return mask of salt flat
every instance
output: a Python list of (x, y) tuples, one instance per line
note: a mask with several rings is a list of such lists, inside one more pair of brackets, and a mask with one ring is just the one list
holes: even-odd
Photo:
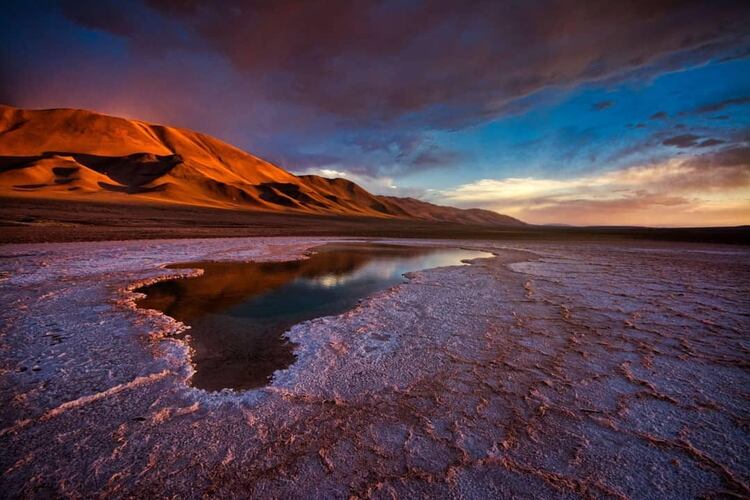
[(236, 496), (240, 491), (254, 497), (430, 496), (480, 498), (501, 496), (677, 498), (718, 494), (750, 495), (750, 435), (748, 424), (750, 373), (750, 251), (740, 247), (654, 243), (558, 243), (407, 240), (406, 245), (443, 245), (495, 252), (496, 257), (476, 260), (469, 266), (437, 268), (411, 274), (409, 282), (373, 296), (348, 313), (298, 324), (287, 334), (297, 345), (297, 362), (277, 374), (269, 387), (245, 392), (206, 392), (187, 385), (192, 369), (186, 344), (169, 336), (184, 327), (159, 313), (135, 309), (133, 288), (156, 279), (199, 272), (161, 268), (173, 262), (224, 260), (281, 260), (297, 258), (313, 247), (339, 238), (239, 238), (229, 239), (9, 245), (0, 249), (0, 320), (0, 489), (4, 496)]

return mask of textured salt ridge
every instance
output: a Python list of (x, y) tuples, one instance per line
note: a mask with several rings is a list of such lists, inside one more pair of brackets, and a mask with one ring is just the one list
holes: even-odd
[[(413, 273), (409, 282), (366, 300), (345, 315), (315, 320), (293, 328), (289, 336), (301, 345), (298, 363), (278, 374), (271, 388), (239, 394), (209, 394), (185, 386), (190, 369), (186, 349), (173, 340), (155, 342), (152, 333), (179, 327), (162, 315), (131, 310), (133, 291), (117, 292), (135, 282), (175, 275), (159, 265), (192, 260), (284, 258), (297, 255), (322, 240), (246, 240), (62, 245), (55, 250), (42, 246), (5, 247), (0, 267), (11, 275), (2, 285), (2, 328), (1, 427), (8, 430), (0, 438), (0, 489), (10, 496), (67, 495), (178, 495), (327, 497), (362, 496), (680, 497), (723, 494), (748, 495), (748, 329), (750, 254), (715, 246), (699, 252), (664, 245), (657, 248), (526, 244), (522, 252), (495, 248), (498, 258), (478, 260), (474, 265)], [(461, 243), (464, 248), (492, 249), (493, 244)], [(39, 371), (16, 371), (36, 361)]]

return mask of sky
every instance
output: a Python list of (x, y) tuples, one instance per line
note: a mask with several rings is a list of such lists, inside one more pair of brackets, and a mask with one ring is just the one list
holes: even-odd
[(265, 0), (208, 2), (199, 0), (5, 0), (0, 18), (0, 103), (29, 108), (81, 108), (206, 132), (294, 172), (350, 178), (376, 194), (410, 196), (436, 203), (489, 209), (538, 224), (685, 226), (750, 225), (750, 2), (744, 1), (456, 1)]

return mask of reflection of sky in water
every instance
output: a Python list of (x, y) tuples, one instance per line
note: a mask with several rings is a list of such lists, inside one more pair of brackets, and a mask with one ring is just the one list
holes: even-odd
[(390, 281), (399, 279), (406, 273), (438, 267), (460, 265), (462, 260), (479, 258), (492, 257), (490, 253), (457, 249), (438, 249), (433, 253), (407, 257), (400, 256), (396, 257), (390, 256), (376, 257), (365, 265), (354, 271), (343, 275), (329, 274), (313, 278), (299, 278), (299, 280), (308, 282), (311, 286), (318, 285), (324, 288), (331, 288), (348, 284), (355, 281), (372, 279)]
[(375, 247), (368, 254), (368, 260), (344, 271), (341, 267), (336, 265), (336, 256), (347, 254), (347, 250), (324, 250), (314, 255), (320, 264), (330, 258), (331, 268), (322, 270), (316, 275), (300, 275), (278, 287), (257, 295), (253, 295), (223, 311), (213, 311), (214, 313), (243, 318), (247, 321), (288, 321), (295, 322), (327, 315), (341, 313), (355, 306), (357, 301), (385, 289), (406, 281), (403, 275), (410, 272), (446, 266), (462, 265), (462, 260), (492, 257), (491, 253), (457, 249), (426, 249), (426, 253), (413, 255), (379, 250)]

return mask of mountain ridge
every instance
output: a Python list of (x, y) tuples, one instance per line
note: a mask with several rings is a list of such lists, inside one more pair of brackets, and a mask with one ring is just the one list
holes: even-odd
[(411, 198), (375, 195), (353, 182), (342, 178), (331, 179), (314, 175), (297, 175), (211, 136), (186, 129), (155, 124), (76, 109), (28, 110), (0, 104), (0, 192), (1, 196), (124, 203), (163, 203), (268, 212), (326, 215), (346, 215), (501, 226), (523, 226), (523, 222), (508, 216), (482, 209), (463, 209), (437, 205)]

